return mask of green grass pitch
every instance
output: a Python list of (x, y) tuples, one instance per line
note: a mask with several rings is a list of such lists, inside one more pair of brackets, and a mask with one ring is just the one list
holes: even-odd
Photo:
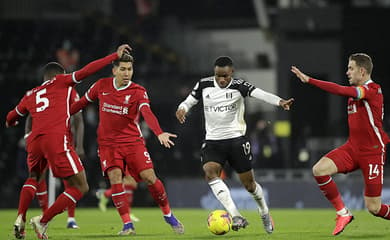
[[(331, 235), (334, 225), (335, 212), (330, 209), (270, 209), (275, 223), (275, 230), (273, 234), (269, 235), (264, 232), (260, 219), (256, 211), (242, 211), (243, 215), (247, 218), (250, 224), (247, 228), (236, 232), (231, 231), (225, 235), (219, 236), (213, 235), (207, 230), (206, 221), (209, 210), (193, 209), (174, 209), (175, 214), (185, 226), (185, 235), (175, 235), (170, 228), (163, 220), (160, 210), (156, 208), (134, 208), (133, 213), (142, 220), (135, 224), (137, 235), (133, 236), (116, 236), (122, 225), (120, 219), (115, 209), (111, 208), (106, 212), (101, 212), (97, 209), (89, 208), (76, 208), (76, 218), (80, 229), (66, 229), (66, 212), (58, 216), (50, 223), (48, 233), (50, 239), (62, 240), (85, 239), (157, 239), (161, 240), (168, 239), (258, 239), (289, 240), (349, 239), (390, 239), (390, 222), (379, 218), (374, 217), (365, 211), (353, 211), (355, 219), (340, 235), (335, 237)], [(0, 239), (14, 239), (12, 234), (14, 221), (17, 213), (16, 209), (0, 210)], [(36, 239), (35, 234), (28, 224), (26, 239)], [(27, 218), (40, 214), (39, 209), (30, 209)]]

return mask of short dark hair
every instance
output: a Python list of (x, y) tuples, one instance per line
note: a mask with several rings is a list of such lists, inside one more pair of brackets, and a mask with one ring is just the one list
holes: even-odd
[(372, 60), (370, 56), (364, 53), (357, 53), (350, 55), (349, 60), (351, 61), (355, 61), (357, 66), (366, 69), (367, 73), (370, 74), (372, 73), (373, 65)]
[(120, 62), (129, 62), (134, 63), (134, 59), (131, 55), (127, 54), (123, 54), (122, 57), (112, 62), (113, 65), (117, 67), (119, 66)]
[(230, 57), (226, 56), (222, 56), (218, 57), (215, 61), (214, 66), (223, 67), (227, 66), (232, 67), (233, 65), (233, 61)]
[(60, 64), (56, 62), (49, 62), (43, 67), (42, 71), (44, 79), (45, 80), (49, 80), (56, 76), (56, 75), (61, 74), (65, 74), (65, 70), (63, 66)]

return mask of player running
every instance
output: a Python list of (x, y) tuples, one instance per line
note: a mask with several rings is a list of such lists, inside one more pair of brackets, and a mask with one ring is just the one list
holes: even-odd
[(129, 54), (113, 62), (113, 73), (114, 77), (104, 78), (97, 81), (78, 102), (72, 105), (71, 109), (71, 113), (77, 112), (89, 103), (99, 99), (99, 124), (97, 132), (98, 136), (99, 154), (102, 171), (110, 180), (112, 192), (112, 199), (123, 221), (123, 227), (118, 235), (124, 235), (135, 234), (135, 229), (129, 215), (129, 206), (123, 186), (122, 178), (127, 168), (136, 181), (145, 181), (152, 196), (161, 209), (165, 220), (177, 234), (184, 234), (184, 225), (172, 214), (167, 195), (163, 183), (159, 180), (155, 174), (152, 160), (146, 148), (145, 143), (139, 124), (140, 115), (142, 115), (147, 124), (157, 137), (161, 144), (168, 148), (175, 144), (169, 139), (177, 135), (162, 131), (156, 117), (150, 107), (150, 101), (146, 92), (145, 88), (131, 81), (133, 74), (133, 58)]
[(336, 210), (336, 225), (332, 235), (339, 235), (344, 229), (354, 218), (350, 210), (346, 208), (336, 185), (331, 176), (337, 173), (348, 173), (360, 169), (363, 175), (365, 183), (365, 189), (364, 196), (365, 204), (370, 213), (375, 216), (390, 219), (390, 209), (389, 205), (381, 203), (381, 195), (383, 183), (383, 169), (386, 153), (386, 145), (389, 141), (387, 135), (382, 128), (383, 122), (383, 111), (384, 107), (381, 87), (371, 79), (371, 74), (373, 67), (372, 59), (366, 54), (362, 53), (356, 53), (349, 56), (348, 68), (346, 73), (350, 86), (343, 86), (333, 83), (315, 79), (303, 73), (296, 67), (292, 65), (291, 70), (302, 82), (310, 84), (330, 93), (348, 97), (348, 102), (347, 111), (348, 115), (349, 137), (346, 143), (323, 156), (313, 167), (313, 171), (314, 177), (320, 189), (328, 200)]
[[(47, 232), (48, 223), (51, 219), (82, 198), (89, 188), (83, 166), (70, 140), (70, 96), (73, 86), (77, 83), (101, 69), (112, 61), (117, 59), (130, 51), (129, 45), (121, 45), (117, 50), (117, 52), (103, 58), (90, 63), (83, 68), (70, 74), (65, 74), (64, 68), (60, 64), (52, 62), (47, 64), (44, 68), (43, 73), (45, 82), (40, 86), (26, 92), (26, 94), (14, 109), (7, 114), (6, 125), (8, 127), (18, 124), (17, 120), (30, 112), (32, 119), (32, 132), (27, 141), (28, 163), (29, 172), (32, 180), (30, 183), (31, 187), (25, 189), (32, 199), (35, 194), (37, 187), (37, 183), (43, 173), (49, 164), (54, 176), (67, 180), (70, 186), (61, 194), (59, 195), (54, 204), (45, 211), (42, 216), (33, 217), (30, 221), (39, 239), (47, 239)], [(23, 220), (21, 226), (25, 224)]]

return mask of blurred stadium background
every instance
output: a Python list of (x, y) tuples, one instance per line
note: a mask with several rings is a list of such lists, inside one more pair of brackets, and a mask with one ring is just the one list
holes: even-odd
[[(367, 52), (374, 60), (373, 80), (381, 84), (385, 99), (385, 129), (389, 130), (390, 83), (389, 50), (390, 35), (384, 26), (390, 22), (390, 0), (351, 0), (343, 1), (321, 0), (211, 0), (189, 1), (171, 0), (167, 1), (149, 0), (34, 0), (0, 0), (0, 113), (1, 117), (0, 140), (0, 208), (17, 208), (19, 190), (27, 175), (23, 138), (24, 121), (16, 128), (4, 129), (5, 116), (21, 98), (25, 91), (39, 84), (41, 80), (39, 69), (48, 61), (60, 61), (71, 71), (111, 52), (121, 43), (130, 43), (136, 60), (134, 81), (146, 87), (151, 98), (152, 108), (159, 119), (163, 129), (179, 135), (174, 148), (170, 150), (163, 149), (145, 125), (143, 130), (158, 174), (166, 184), (172, 207), (195, 207), (216, 208), (217, 204), (203, 179), (199, 157), (199, 151), (203, 137), (202, 110), (199, 106), (194, 109), (185, 125), (180, 126), (174, 116), (177, 105), (185, 98), (199, 78), (213, 74), (213, 61), (218, 55), (229, 55), (234, 59), (237, 75), (253, 83), (258, 87), (285, 98), (294, 97), (296, 101), (291, 112), (285, 112), (260, 102), (248, 100), (246, 115), (254, 156), (254, 168), (269, 197), (270, 207), (329, 207), (311, 179), (311, 167), (321, 155), (344, 142), (347, 134), (346, 98), (330, 95), (300, 83), (290, 72), (290, 65), (294, 64), (313, 76), (342, 84), (347, 84), (345, 74), (348, 56), (355, 52)], [(85, 126), (85, 147), (87, 156), (84, 162), (90, 186), (90, 193), (77, 205), (82, 206), (93, 206), (97, 203), (94, 195), (95, 189), (107, 187), (101, 175), (96, 152), (96, 127), (98, 122), (96, 105), (92, 105), (83, 111)], [(336, 178), (349, 208), (363, 208), (361, 176), (359, 172), (346, 178), (342, 176)], [(232, 194), (240, 208), (254, 208), (251, 198), (239, 185), (234, 175), (228, 170), (228, 183), (233, 186)], [(151, 206), (154, 202), (142, 183), (135, 194), (135, 206)], [(79, 94), (83, 95), (90, 85), (99, 78), (110, 74), (110, 66), (77, 87)], [(383, 198), (390, 201), (390, 181), (386, 177)]]

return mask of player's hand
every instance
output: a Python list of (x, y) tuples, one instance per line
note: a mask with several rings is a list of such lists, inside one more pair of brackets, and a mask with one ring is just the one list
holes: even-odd
[(310, 77), (307, 75), (301, 72), (297, 67), (293, 66), (291, 66), (291, 72), (293, 72), (303, 83), (307, 83), (308, 82)]
[(118, 58), (121, 58), (123, 54), (127, 54), (130, 55), (130, 51), (133, 49), (127, 44), (122, 44), (124, 45), (121, 45), (118, 47), (117, 52)]
[(83, 147), (76, 147), (75, 152), (76, 150), (76, 152), (82, 161), (83, 159), (84, 161), (86, 154), (85, 156), (85, 151)]
[(288, 111), (286, 110), (290, 110), (290, 108), (294, 101), (294, 98), (291, 98), (287, 100), (282, 99), (280, 100), (279, 105), (280, 106), (285, 110)]
[(176, 112), (176, 117), (181, 124), (183, 124), (185, 122), (186, 118), (186, 113), (187, 113), (185, 109), (183, 108), (179, 108)]
[(171, 148), (170, 147), (175, 145), (173, 141), (170, 140), (170, 137), (176, 138), (178, 136), (175, 134), (170, 133), (166, 132), (161, 133), (163, 134), (158, 135), (158, 140), (159, 140), (161, 145), (163, 145), (167, 148)]
[(11, 125), (10, 126), (6, 120), (5, 124), (6, 128), (8, 128), (12, 126), (16, 126), (20, 123), (17, 121), (16, 121)]

